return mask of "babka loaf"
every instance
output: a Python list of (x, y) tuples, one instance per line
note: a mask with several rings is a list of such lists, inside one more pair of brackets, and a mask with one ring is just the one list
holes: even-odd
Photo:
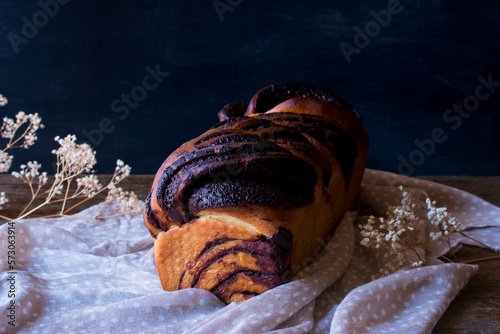
[(250, 101), (229, 103), (218, 113), (220, 122), (202, 135), (184, 144), (172, 153), (158, 170), (144, 209), (145, 224), (155, 240), (154, 247), (155, 261), (162, 287), (169, 291), (187, 288), (197, 288), (209, 290), (226, 303), (245, 300), (280, 285), (293, 275), (333, 232), (346, 211), (354, 208), (358, 194), (367, 158), (368, 138), (359, 116), (348, 103), (326, 89), (301, 84), (276, 84), (264, 88), (257, 92)]

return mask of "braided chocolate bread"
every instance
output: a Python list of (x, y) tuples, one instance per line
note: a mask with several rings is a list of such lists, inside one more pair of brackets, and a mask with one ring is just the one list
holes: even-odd
[(169, 291), (187, 288), (208, 289), (226, 303), (245, 300), (281, 284), (301, 267), (304, 262), (335, 229), (345, 212), (355, 206), (367, 157), (368, 138), (359, 116), (350, 105), (328, 90), (312, 86), (295, 84), (278, 84), (263, 88), (248, 102), (235, 102), (227, 105), (218, 113), (220, 122), (199, 137), (185, 143), (170, 155), (158, 170), (144, 209), (145, 224), (155, 240), (155, 261), (163, 288)]

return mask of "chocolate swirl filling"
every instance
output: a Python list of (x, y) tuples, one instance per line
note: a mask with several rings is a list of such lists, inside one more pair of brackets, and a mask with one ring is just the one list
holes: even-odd
[[(261, 114), (257, 117), (231, 119), (217, 125), (205, 135), (192, 142), (193, 150), (186, 152), (164, 170), (156, 195), (157, 201), (171, 221), (182, 225), (194, 218), (198, 212), (204, 209), (228, 206), (242, 206), (253, 204), (270, 207), (293, 208), (307, 205), (313, 201), (314, 189), (317, 179), (316, 172), (310, 164), (292, 153), (284, 147), (301, 147), (303, 151), (313, 154), (315, 149), (306, 135), (326, 144), (337, 155), (346, 180), (348, 180), (356, 158), (355, 145), (351, 138), (335, 124), (327, 122), (319, 117), (290, 113)], [(328, 182), (330, 176), (326, 168), (322, 174), (324, 182)], [(152, 226), (162, 225), (152, 220)]]
[[(242, 206), (250, 204), (272, 207), (292, 208), (306, 205), (312, 202), (317, 176), (313, 167), (284, 148), (274, 143), (275, 138), (266, 138), (255, 133), (237, 128), (230, 129), (224, 127), (216, 129), (194, 142), (194, 150), (185, 153), (164, 170), (156, 193), (157, 201), (168, 217), (179, 224), (183, 224), (193, 219), (198, 212), (204, 209), (228, 206)], [(260, 121), (262, 126), (269, 125), (268, 121)], [(297, 137), (301, 137), (300, 133), (293, 131)], [(305, 138), (301, 138), (302, 142), (306, 143)]]
[[(205, 248), (198, 256), (196, 262), (202, 262), (193, 277), (191, 277), (188, 287), (197, 288), (204, 275), (210, 267), (231, 254), (243, 253), (251, 255), (255, 260), (258, 269), (253, 269), (243, 264), (234, 265), (223, 274), (219, 275), (217, 284), (209, 290), (223, 300), (229, 300), (234, 293), (255, 295), (259, 293), (258, 291), (250, 291), (248, 285), (244, 290), (240, 290), (232, 285), (238, 277), (244, 276), (260, 285), (270, 289), (284, 282), (289, 263), (292, 246), (293, 237), (290, 231), (286, 228), (280, 227), (271, 237), (267, 238), (262, 236), (257, 237), (253, 240), (237, 240), (230, 238), (217, 239), (208, 243)], [(185, 279), (185, 271), (179, 283), (179, 289), (181, 289)]]

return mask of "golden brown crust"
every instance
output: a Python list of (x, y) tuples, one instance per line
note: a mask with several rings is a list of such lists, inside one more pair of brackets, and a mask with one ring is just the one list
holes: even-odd
[(327, 90), (311, 86), (294, 84), (279, 84), (263, 88), (248, 102), (231, 103), (218, 112), (221, 122), (202, 135), (184, 144), (169, 156), (159, 169), (145, 206), (144, 220), (155, 241), (155, 260), (163, 288), (170, 291), (190, 287), (210, 290), (226, 303), (245, 300), (284, 282), (287, 274), (297, 272), (333, 232), (345, 212), (355, 206), (367, 157), (368, 138), (358, 114), (346, 102)]

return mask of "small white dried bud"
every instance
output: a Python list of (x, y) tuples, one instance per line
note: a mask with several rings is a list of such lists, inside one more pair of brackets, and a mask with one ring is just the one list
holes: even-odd
[(4, 208), (2, 206), (8, 203), (9, 201), (7, 197), (6, 196), (5, 192), (0, 192), (0, 208)]
[(6, 105), (7, 103), (8, 105), (8, 101), (6, 97), (4, 97), (1, 93), (0, 95), (0, 107), (2, 107)]
[(130, 213), (141, 212), (144, 202), (140, 201), (134, 192), (125, 191), (120, 187), (116, 187), (115, 183), (111, 183), (106, 187), (109, 189), (107, 197), (106, 202), (110, 204), (114, 204), (118, 205), (118, 210), (123, 214)]
[(4, 173), (9, 171), (11, 167), (13, 158), (13, 156), (3, 151), (0, 151), (0, 173)]
[(117, 160), (117, 165), (115, 168), (115, 172), (113, 177), (112, 182), (116, 184), (120, 182), (124, 179), (129, 176), (131, 171), (131, 167), (130, 166), (125, 164), (122, 160)]
[(65, 175), (77, 175), (83, 173), (90, 173), (92, 169), (97, 162), (95, 157), (95, 153), (87, 143), (80, 144), (76, 144), (76, 135), (68, 135), (62, 139), (57, 136), (55, 139), (59, 144), (60, 146), (57, 150), (53, 150), (52, 153), (57, 155), (58, 163), (62, 168), (61, 172)]
[(79, 189), (82, 194), (83, 195), (89, 197), (89, 198), (95, 196), (97, 192), (101, 189), (102, 189), (102, 185), (99, 182), (98, 178), (95, 175), (91, 174), (93, 175), (89, 175), (82, 177), (84, 178), (77, 178), (77, 184)]

